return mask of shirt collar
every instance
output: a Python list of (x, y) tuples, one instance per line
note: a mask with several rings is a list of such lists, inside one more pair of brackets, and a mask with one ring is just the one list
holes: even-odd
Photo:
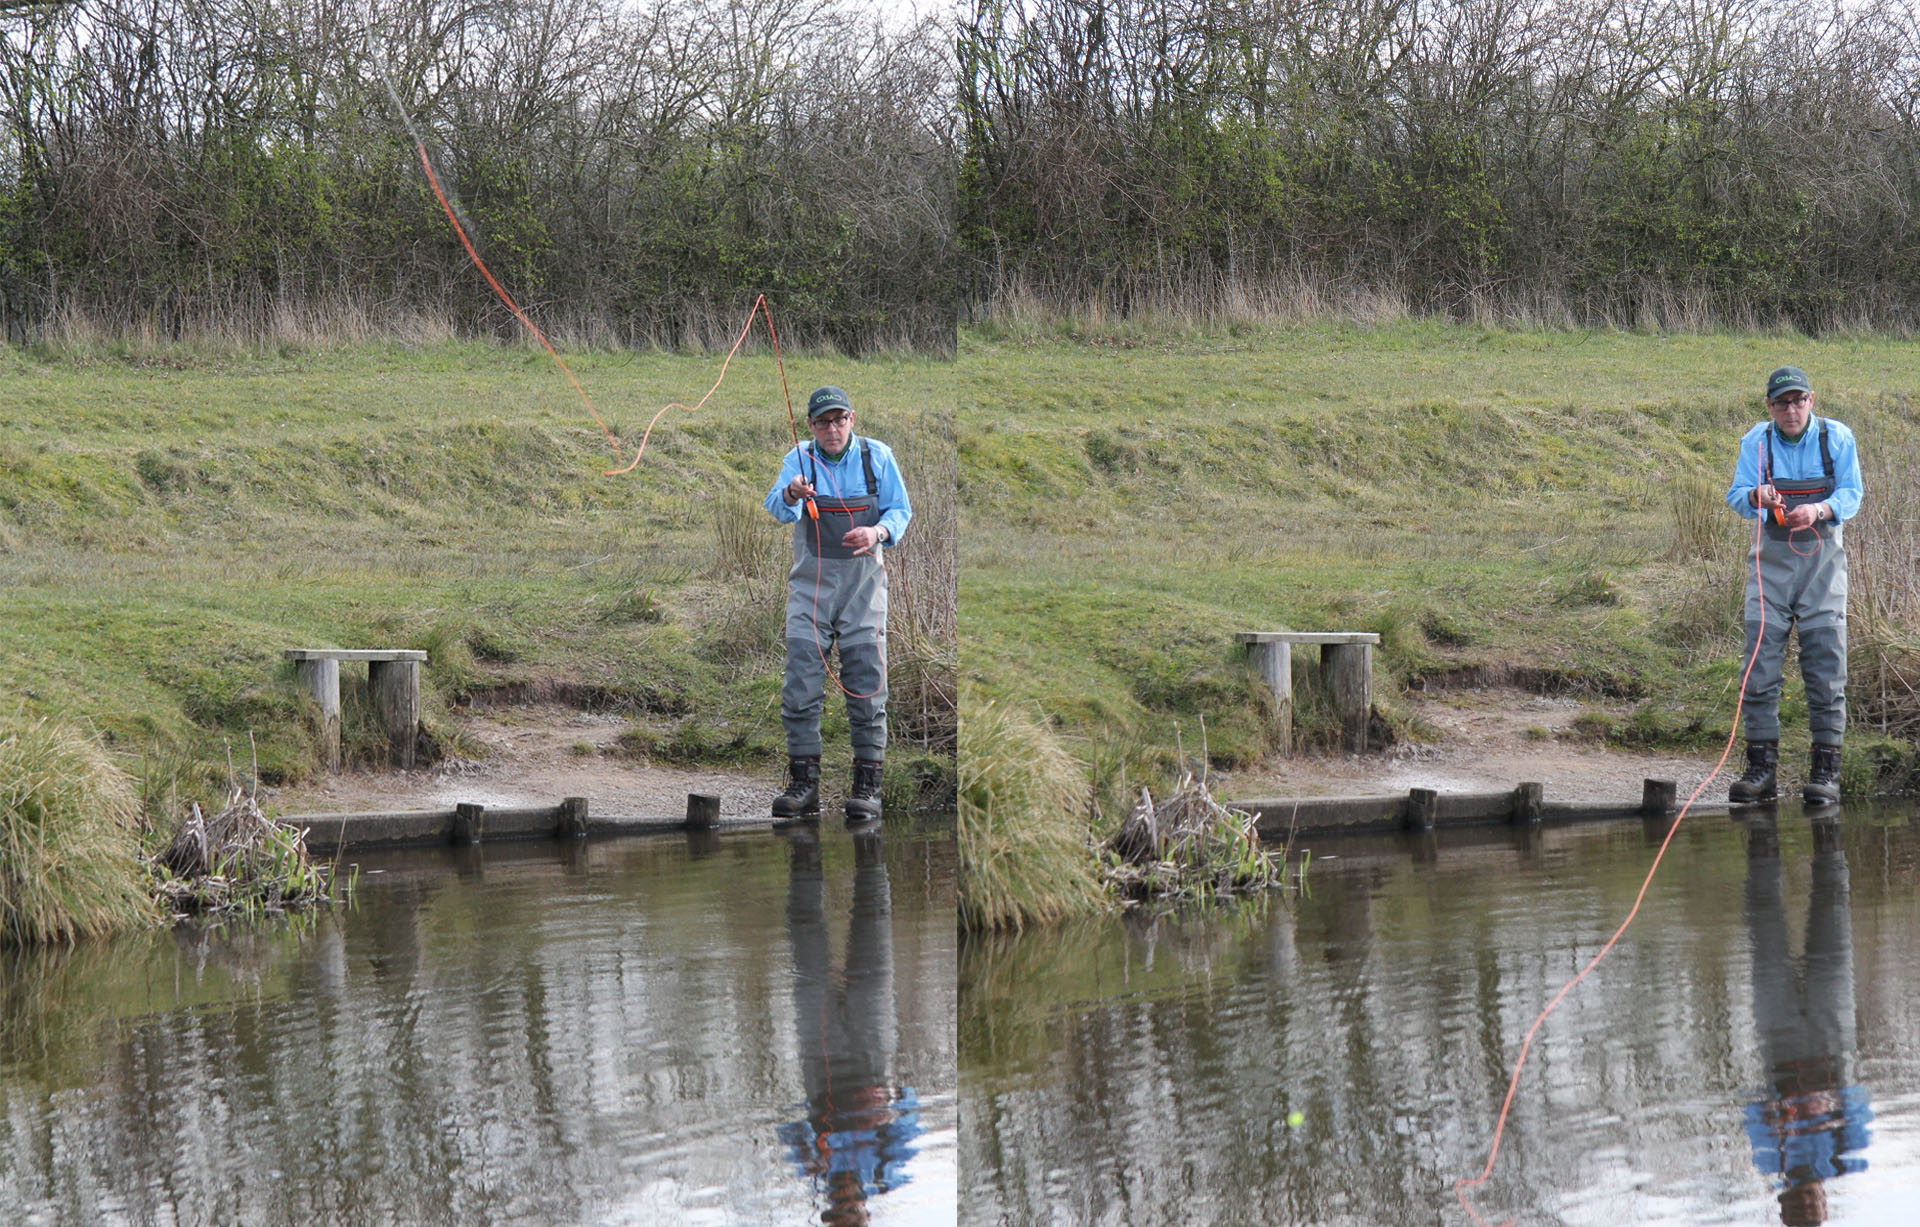
[(1784, 444), (1790, 446), (1797, 446), (1807, 441), (1809, 437), (1816, 434), (1819, 423), (1818, 414), (1810, 414), (1806, 426), (1797, 438), (1789, 439), (1780, 430), (1777, 424), (1769, 420), (1768, 429)]
[(850, 433), (846, 447), (838, 457), (829, 457), (820, 446), (817, 440), (811, 441), (808, 446), (816, 460), (830, 464), (837, 465), (843, 463), (856, 453), (859, 438), (857, 434)]

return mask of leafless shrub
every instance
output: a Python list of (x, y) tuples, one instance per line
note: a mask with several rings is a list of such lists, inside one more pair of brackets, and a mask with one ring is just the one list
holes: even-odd
[(961, 211), (968, 315), (1008, 323), (1034, 308), (1100, 326), (1127, 318), (1281, 320), (1304, 305), (1340, 314), (1370, 299), (1481, 322), (1603, 325), (1642, 329), (1913, 327), (1920, 270), (1909, 258), (1920, 202), (1909, 168), (1920, 144), (1920, 13), (1902, 0), (1702, 4), (1607, 0), (1289, 2), (1188, 0), (967, 0), (959, 12), (959, 106), (967, 140)]
[(426, 185), (416, 148), (422, 145), (471, 239), (500, 280), (553, 337), (584, 345), (725, 346), (742, 308), (763, 290), (776, 302), (790, 344), (861, 351), (905, 347), (951, 352), (954, 334), (950, 40), (943, 20), (889, 25), (863, 0), (424, 0), (304, 0), (296, 5), (233, 5), (214, 0), (104, 0), (37, 7), (0, 25), (0, 192), (27, 204), (0, 217), (1, 326), (10, 337), (59, 343), (252, 345), (347, 340), (421, 330), (516, 339), (522, 328), (476, 273)]

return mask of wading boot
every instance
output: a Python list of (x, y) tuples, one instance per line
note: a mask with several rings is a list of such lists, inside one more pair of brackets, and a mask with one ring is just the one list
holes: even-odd
[(1838, 780), (1840, 771), (1841, 746), (1815, 743), (1812, 747), (1810, 772), (1803, 789), (1803, 800), (1808, 805), (1825, 805), (1837, 803), (1839, 796)]
[(845, 803), (846, 822), (850, 826), (879, 820), (882, 812), (881, 797), (882, 762), (855, 758), (853, 765), (853, 784)]
[(792, 818), (819, 814), (819, 786), (820, 760), (818, 756), (805, 757), (793, 757), (789, 759), (789, 779), (785, 790), (772, 800), (772, 815), (777, 818)]
[(1773, 800), (1776, 796), (1778, 749), (1778, 741), (1758, 741), (1748, 740), (1747, 745), (1747, 767), (1744, 775), (1729, 786), (1729, 801), (1735, 804), (1745, 804)]

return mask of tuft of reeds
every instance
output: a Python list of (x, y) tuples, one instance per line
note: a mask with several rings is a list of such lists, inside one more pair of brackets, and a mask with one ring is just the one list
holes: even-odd
[(1104, 906), (1106, 898), (1089, 851), (1084, 772), (1039, 720), (1007, 705), (970, 691), (962, 693), (958, 735), (958, 839), (962, 867), (958, 906), (962, 927), (979, 930), (1021, 928), (1030, 923), (1050, 923)]
[(763, 503), (749, 492), (729, 491), (715, 501), (713, 511), (713, 538), (715, 554), (709, 573), (711, 578), (758, 581), (784, 576), (787, 553), (782, 547), (792, 532), (768, 517)]
[(1156, 803), (1145, 786), (1131, 814), (1107, 844), (1107, 881), (1129, 900), (1149, 897), (1202, 898), (1285, 887), (1287, 848), (1271, 849), (1262, 842), (1256, 815), (1224, 806), (1214, 799), (1206, 782), (1185, 773), (1170, 796)]
[(1668, 493), (1670, 515), (1667, 521), (1672, 531), (1666, 556), (1675, 562), (1692, 563), (1722, 559), (1740, 546), (1742, 521), (1730, 514), (1725, 499), (1726, 485), (1703, 473), (1688, 473), (1671, 482)]
[(700, 650), (707, 659), (745, 674), (783, 659), (787, 590), (782, 576), (747, 579), (723, 589), (710, 606), (708, 631)]
[(46, 718), (32, 719), (0, 717), (0, 945), (36, 945), (103, 936), (150, 923), (156, 915), (139, 852), (139, 800), (133, 784), (88, 732)]
[(224, 808), (209, 818), (193, 803), (171, 843), (158, 857), (160, 898), (174, 913), (273, 914), (297, 907), (331, 901), (331, 876), (326, 866), (312, 859), (304, 844), (305, 831), (265, 816), (250, 793), (235, 785)]

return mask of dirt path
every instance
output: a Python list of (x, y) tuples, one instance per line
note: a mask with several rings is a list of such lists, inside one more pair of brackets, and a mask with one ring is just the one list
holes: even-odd
[[(1423, 786), (1443, 792), (1481, 792), (1507, 790), (1522, 782), (1540, 782), (1548, 802), (1638, 802), (1645, 778), (1674, 779), (1683, 800), (1712, 769), (1719, 754), (1700, 756), (1643, 753), (1602, 747), (1566, 737), (1582, 713), (1604, 711), (1619, 717), (1626, 712), (1581, 700), (1543, 697), (1507, 687), (1450, 691), (1432, 697), (1407, 697), (1424, 723), (1442, 732), (1442, 740), (1430, 745), (1401, 745), (1370, 756), (1305, 755), (1272, 761), (1262, 770), (1215, 775), (1210, 783), (1222, 799), (1386, 794)], [(1701, 796), (1724, 800), (1725, 771)]]
[(781, 770), (688, 769), (644, 764), (604, 753), (628, 724), (624, 717), (550, 704), (524, 704), (487, 710), (462, 717), (462, 731), (488, 751), (480, 760), (452, 759), (412, 772), (345, 771), (292, 787), (264, 791), (276, 813), (301, 814), (447, 807), (462, 801), (497, 806), (554, 804), (566, 796), (585, 796), (591, 813), (633, 817), (671, 817), (685, 814), (687, 793), (719, 794), (723, 819), (761, 816), (781, 783)]
[[(1410, 698), (1423, 721), (1443, 734), (1436, 745), (1404, 745), (1366, 756), (1309, 755), (1273, 760), (1261, 770), (1213, 774), (1213, 790), (1222, 799), (1385, 794), (1422, 786), (1448, 792), (1506, 790), (1523, 781), (1542, 782), (1547, 801), (1637, 802), (1644, 778), (1675, 779), (1683, 799), (1712, 768), (1714, 757), (1612, 751), (1563, 737), (1582, 713), (1610, 709), (1572, 699), (1543, 698), (1512, 688), (1486, 688)], [(462, 801), (493, 805), (551, 804), (566, 796), (586, 796), (594, 813), (663, 818), (684, 813), (688, 792), (718, 793), (724, 818), (760, 817), (781, 781), (779, 767), (750, 770), (690, 769), (646, 765), (603, 753), (625, 726), (624, 718), (551, 704), (524, 704), (465, 715), (464, 733), (488, 749), (484, 760), (452, 760), (412, 772), (344, 772), (295, 787), (264, 791), (276, 812), (290, 814), (443, 807)], [(1703, 796), (1724, 799), (1724, 775)]]

